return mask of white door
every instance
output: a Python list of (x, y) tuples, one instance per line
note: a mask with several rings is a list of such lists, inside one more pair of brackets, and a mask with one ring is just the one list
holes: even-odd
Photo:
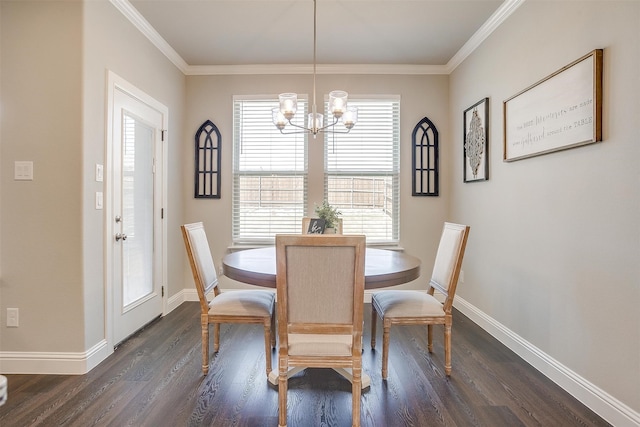
[(118, 85), (114, 85), (110, 94), (112, 98), (110, 123), (111, 129), (110, 155), (108, 159), (108, 171), (111, 171), (110, 188), (107, 195), (110, 207), (107, 211), (108, 248), (110, 255), (107, 267), (111, 278), (111, 310), (111, 341), (115, 346), (163, 313), (163, 230), (162, 224), (163, 172), (163, 126), (167, 112), (145, 101), (144, 97)]

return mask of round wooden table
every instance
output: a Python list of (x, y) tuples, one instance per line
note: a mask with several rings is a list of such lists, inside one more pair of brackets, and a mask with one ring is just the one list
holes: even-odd
[[(420, 274), (420, 260), (413, 256), (397, 251), (367, 248), (365, 258), (365, 289), (374, 289), (402, 284), (418, 278)], [(223, 274), (232, 279), (241, 282), (264, 287), (276, 288), (276, 262), (275, 247), (262, 248), (242, 250), (228, 254), (223, 259)]]

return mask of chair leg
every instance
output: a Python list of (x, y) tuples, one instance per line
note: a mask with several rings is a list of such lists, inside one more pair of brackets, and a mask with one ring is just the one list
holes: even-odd
[(207, 376), (209, 368), (209, 325), (208, 320), (206, 316), (202, 316), (201, 321), (201, 327), (202, 349), (202, 367), (203, 375)]
[(274, 332), (271, 327), (271, 319), (266, 319), (264, 323), (264, 329), (265, 351), (266, 373), (268, 378), (271, 370), (272, 364), (271, 349), (271, 345), (272, 337)]
[(278, 362), (279, 362), (278, 400), (279, 402), (279, 427), (286, 427), (287, 423), (287, 403), (288, 381), (287, 375), (288, 369), (288, 359), (280, 357)]
[(362, 382), (362, 368), (361, 363), (359, 364), (354, 363), (352, 370), (352, 427), (360, 427), (361, 398)]
[(271, 317), (271, 346), (274, 350), (276, 347), (276, 336), (277, 332), (276, 325), (276, 314), (274, 309), (274, 312)]
[(433, 325), (429, 324), (428, 326), (427, 324), (428, 345), (428, 349), (429, 353), (432, 353), (433, 351)]
[(219, 350), (219, 346), (220, 328), (220, 324), (218, 323), (214, 323), (213, 325), (214, 333), (213, 331), (214, 337), (214, 353), (217, 353)]
[(378, 315), (374, 305), (372, 303), (371, 324), (371, 348), (374, 349), (376, 344), (377, 319)]
[(452, 328), (450, 323), (444, 324), (444, 340), (445, 362), (445, 374), (450, 377), (451, 371), (451, 330)]
[(382, 379), (386, 380), (388, 376), (388, 357), (390, 336), (390, 332), (391, 322), (384, 318), (383, 319), (383, 342), (382, 365)]

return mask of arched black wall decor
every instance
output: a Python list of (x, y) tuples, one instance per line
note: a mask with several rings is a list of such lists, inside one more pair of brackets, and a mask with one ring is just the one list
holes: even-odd
[(412, 134), (412, 169), (413, 174), (412, 181), (412, 196), (439, 196), (439, 190), (438, 131), (431, 121), (425, 116), (415, 127)]
[(221, 180), (220, 170), (221, 166), (221, 135), (218, 129), (213, 122), (207, 119), (200, 127), (195, 135), (195, 163), (194, 198), (220, 198)]

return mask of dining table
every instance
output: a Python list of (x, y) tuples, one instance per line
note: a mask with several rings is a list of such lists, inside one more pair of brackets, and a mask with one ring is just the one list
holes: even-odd
[[(400, 250), (384, 249), (367, 247), (365, 255), (365, 289), (370, 290), (399, 285), (419, 278), (421, 260)], [(273, 246), (232, 251), (222, 258), (222, 274), (231, 279), (244, 283), (267, 288), (276, 288), (276, 252)], [(275, 368), (269, 376), (269, 381), (276, 386), (278, 379), (278, 372)], [(363, 373), (362, 384), (363, 389), (370, 385), (370, 377)], [(351, 380), (350, 371), (346, 369), (335, 369), (343, 376)], [(305, 369), (304, 367), (297, 367), (289, 370), (289, 377)]]
[[(406, 283), (416, 279), (420, 276), (420, 263), (419, 259), (400, 250), (380, 249), (367, 247), (365, 255), (365, 289), (369, 290), (398, 285)], [(276, 288), (276, 255), (274, 246), (233, 251), (225, 255), (222, 261), (223, 275), (237, 281), (253, 285), (270, 288)]]

